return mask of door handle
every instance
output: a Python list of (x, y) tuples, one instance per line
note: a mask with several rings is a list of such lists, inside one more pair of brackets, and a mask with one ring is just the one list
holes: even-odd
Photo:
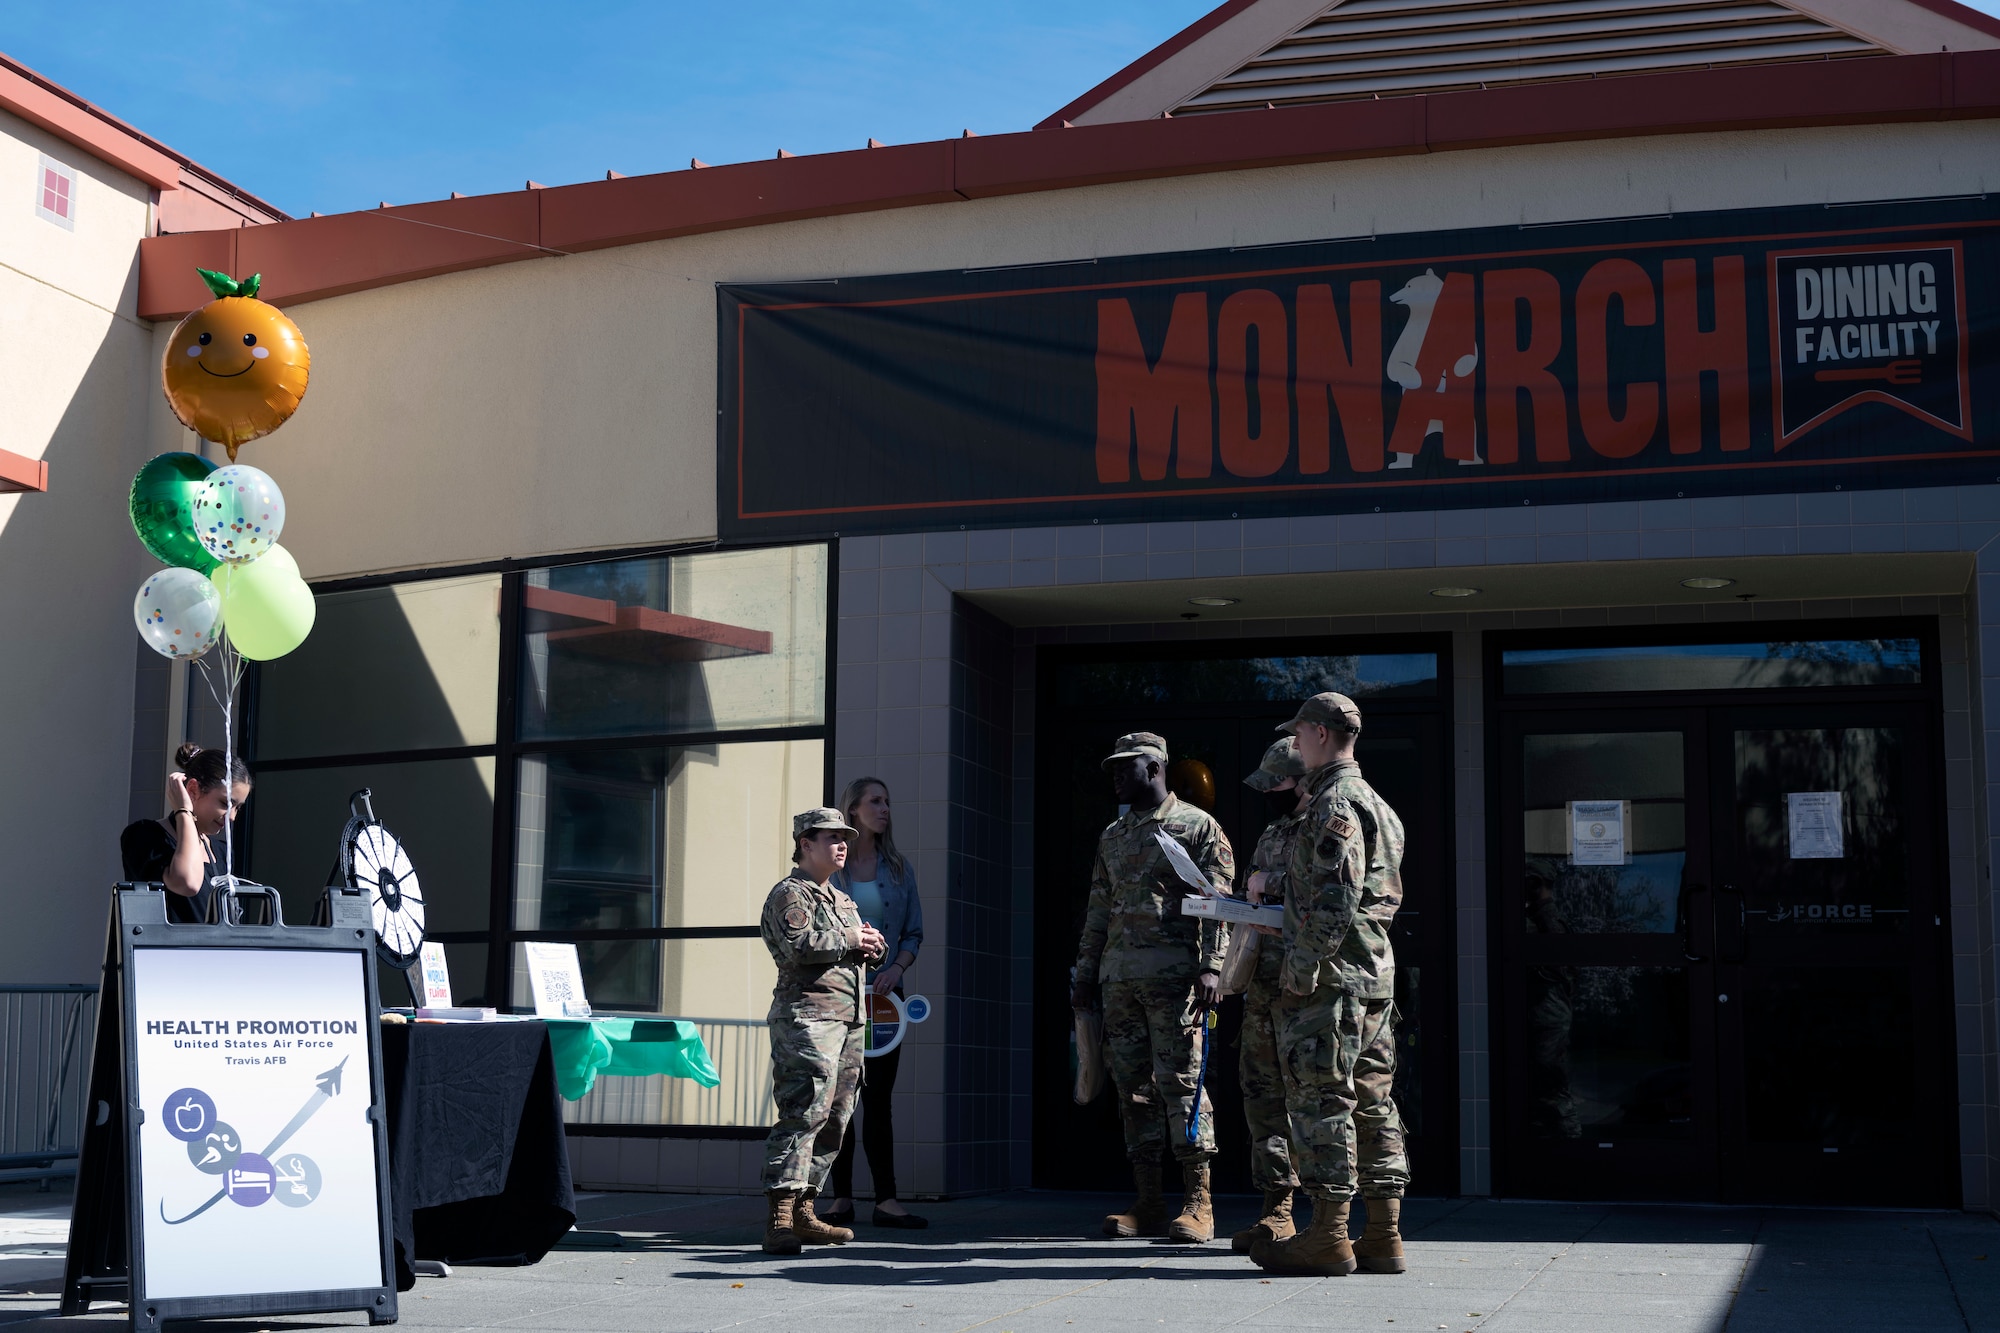
[(1717, 947), (1721, 962), (1728, 964), (1740, 964), (1745, 961), (1747, 922), (1744, 896), (1734, 884), (1725, 884), (1718, 887), (1718, 892), (1734, 899), (1736, 909), (1734, 934), (1722, 930), (1722, 913), (1718, 911), (1716, 925)]
[(1693, 894), (1706, 892), (1706, 886), (1683, 882), (1677, 895), (1676, 928), (1684, 960), (1695, 963), (1706, 963), (1709, 959), (1694, 952), (1692, 938), (1692, 918), (1690, 908), (1690, 899)]

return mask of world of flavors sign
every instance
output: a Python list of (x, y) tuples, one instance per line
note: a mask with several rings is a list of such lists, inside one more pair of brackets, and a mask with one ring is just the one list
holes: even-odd
[(1513, 505), (2000, 480), (1995, 341), (2000, 334), (2000, 228), (1980, 201), (1782, 210), (1445, 233), (989, 270), (720, 289), (719, 511), (725, 540), (966, 527)]

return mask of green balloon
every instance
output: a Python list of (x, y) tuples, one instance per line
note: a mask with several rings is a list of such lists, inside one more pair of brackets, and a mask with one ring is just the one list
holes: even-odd
[(303, 643), (315, 623), (316, 605), (312, 592), (300, 575), (294, 558), (281, 546), (273, 545), (267, 554), (247, 563), (221, 565), (208, 576), (221, 595), (224, 631), (242, 658), (264, 662), (286, 655)]
[(151, 554), (169, 566), (188, 568), (206, 575), (220, 563), (197, 539), (192, 519), (192, 503), (203, 482), (218, 465), (198, 455), (186, 452), (171, 452), (158, 455), (143, 466), (130, 487), (129, 511), (134, 531)]

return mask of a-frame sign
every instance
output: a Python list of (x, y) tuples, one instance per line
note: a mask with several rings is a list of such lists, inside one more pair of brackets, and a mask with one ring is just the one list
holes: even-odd
[[(273, 893), (270, 925), (170, 925), (162, 886), (120, 884), (114, 891), (61, 1307), (63, 1315), (84, 1313), (93, 1302), (126, 1300), (134, 1330), (158, 1330), (166, 1320), (361, 1310), (376, 1324), (397, 1320), (373, 930), (364, 896), (333, 893), (330, 926), (283, 926)], [(235, 898), (268, 891), (240, 886)]]

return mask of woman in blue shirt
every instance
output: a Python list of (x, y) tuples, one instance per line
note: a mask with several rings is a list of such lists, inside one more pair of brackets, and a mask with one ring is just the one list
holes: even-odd
[[(922, 914), (913, 866), (896, 850), (892, 832), (888, 786), (878, 778), (860, 777), (846, 785), (838, 805), (857, 835), (850, 839), (845, 868), (835, 873), (834, 883), (854, 900), (864, 921), (878, 929), (886, 941), (885, 963), (873, 972), (870, 985), (875, 994), (901, 993), (905, 972), (915, 961), (923, 940)], [(901, 1044), (893, 1051), (867, 1059), (861, 1097), (861, 1136), (874, 1184), (875, 1204), (871, 1220), (875, 1226), (910, 1229), (926, 1227), (928, 1221), (909, 1212), (896, 1198), (891, 1096), (902, 1050)], [(842, 1148), (832, 1169), (825, 1207), (818, 1211), (822, 1219), (838, 1225), (853, 1220), (852, 1184), (856, 1131), (851, 1121)]]

